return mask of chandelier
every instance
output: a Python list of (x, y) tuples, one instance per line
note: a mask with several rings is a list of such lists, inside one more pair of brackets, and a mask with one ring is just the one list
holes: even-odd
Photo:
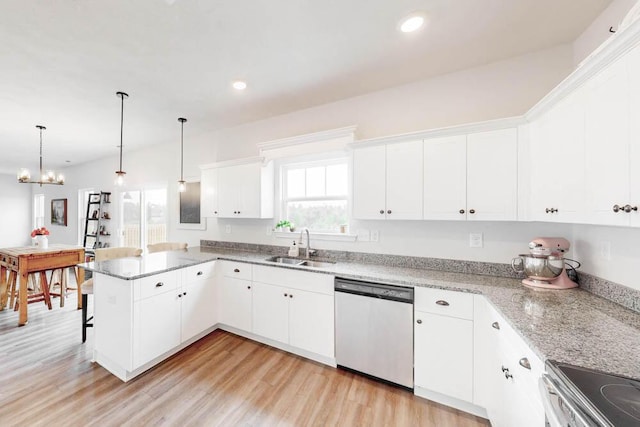
[(62, 174), (56, 175), (54, 171), (49, 170), (45, 173), (43, 169), (42, 140), (42, 131), (46, 129), (46, 127), (38, 124), (35, 128), (39, 129), (40, 137), (40, 148), (39, 171), (39, 176), (38, 180), (31, 180), (31, 175), (28, 169), (24, 168), (20, 170), (17, 176), (18, 182), (21, 183), (38, 184), (41, 186), (44, 184), (64, 185), (64, 177)]

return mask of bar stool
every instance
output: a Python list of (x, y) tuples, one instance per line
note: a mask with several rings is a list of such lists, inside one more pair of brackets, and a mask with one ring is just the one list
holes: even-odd
[[(50, 311), (52, 306), (47, 278), (45, 270), (39, 272), (29, 273), (27, 277), (27, 304), (31, 303), (43, 301)], [(9, 282), (10, 306), (14, 306), (14, 311), (19, 311), (19, 297), (18, 299), (19, 288), (17, 285), (17, 275), (13, 270), (9, 276)]]
[[(117, 247), (115, 248), (105, 248), (95, 249), (95, 262), (100, 262), (115, 259), (129, 257), (139, 257), (142, 253), (142, 249), (131, 247)], [(93, 323), (89, 323), (93, 318), (94, 316), (87, 318), (88, 314), (88, 295), (93, 294), (93, 278), (90, 278), (79, 285), (82, 293), (82, 343), (86, 342), (86, 328), (93, 327)]]
[[(75, 279), (75, 283), (77, 284), (77, 272), (75, 267), (69, 267), (69, 268), (52, 270), (51, 275), (49, 282), (49, 292), (50, 296), (60, 296), (60, 307), (64, 307), (64, 304), (68, 289), (69, 290), (76, 290), (76, 288), (70, 287), (68, 284), (68, 270), (71, 269), (74, 275)], [(61, 291), (55, 292), (55, 287), (59, 287)]]

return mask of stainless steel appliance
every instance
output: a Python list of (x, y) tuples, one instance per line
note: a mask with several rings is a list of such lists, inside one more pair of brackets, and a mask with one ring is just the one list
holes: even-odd
[[(567, 289), (577, 287), (577, 275), (575, 271), (580, 265), (577, 261), (571, 260), (564, 257), (565, 252), (569, 251), (570, 245), (569, 241), (563, 238), (553, 237), (536, 237), (529, 244), (530, 254), (521, 254), (512, 260), (512, 268), (517, 272), (526, 274), (528, 278), (521, 281), (524, 285), (536, 288), (559, 289)], [(572, 273), (571, 279), (567, 273), (566, 266), (568, 265)], [(565, 262), (567, 261), (577, 264), (574, 266)]]
[(413, 389), (413, 310), (414, 292), (412, 288), (335, 278), (336, 359), (338, 366), (356, 371), (409, 388)]
[(546, 372), (540, 379), (540, 390), (547, 417), (547, 424), (552, 427), (594, 427), (627, 427), (632, 426), (636, 427), (640, 425), (640, 381), (629, 378), (548, 360), (546, 364)]

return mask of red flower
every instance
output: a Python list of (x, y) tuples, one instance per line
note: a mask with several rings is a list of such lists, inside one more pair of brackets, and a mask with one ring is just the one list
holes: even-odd
[(40, 227), (42, 228), (37, 228), (32, 231), (31, 233), (31, 237), (33, 238), (38, 235), (49, 235), (50, 233), (48, 229), (45, 228), (47, 227)]

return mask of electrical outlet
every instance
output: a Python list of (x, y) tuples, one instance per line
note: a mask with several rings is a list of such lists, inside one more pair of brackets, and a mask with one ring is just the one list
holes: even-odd
[(378, 242), (379, 240), (379, 231), (377, 230), (371, 230), (370, 236), (370, 240), (373, 242)]
[(611, 243), (608, 241), (601, 241), (599, 245), (599, 252), (602, 259), (609, 261), (611, 258)]
[(469, 238), (469, 247), (474, 248), (482, 248), (483, 246), (483, 234), (481, 233), (470, 233)]
[(362, 230), (357, 230), (357, 240), (360, 242), (369, 242), (370, 240), (370, 234), (369, 230), (360, 229)]
[(266, 234), (267, 236), (271, 236), (273, 234), (273, 230), (271, 226), (267, 226), (266, 230)]
[(232, 230), (231, 225), (226, 225), (225, 227), (225, 231), (227, 234), (231, 234), (232, 232)]

